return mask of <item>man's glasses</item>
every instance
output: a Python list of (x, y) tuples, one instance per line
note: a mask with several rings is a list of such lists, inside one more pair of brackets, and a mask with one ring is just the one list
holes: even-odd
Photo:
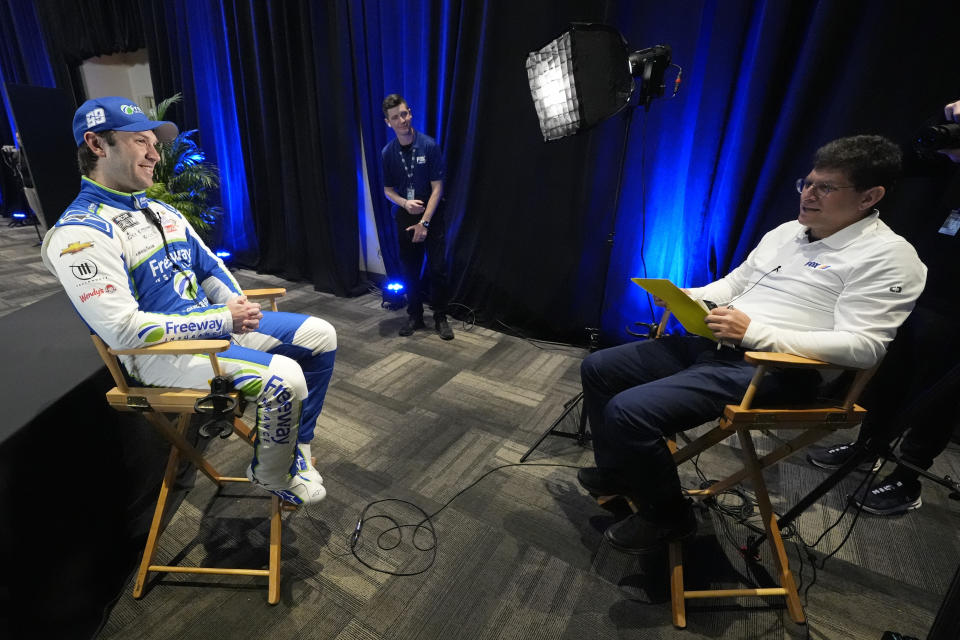
[(798, 193), (802, 194), (806, 188), (812, 188), (813, 192), (816, 197), (825, 197), (836, 191), (841, 189), (856, 188), (854, 185), (841, 186), (837, 186), (826, 183), (816, 182), (812, 182), (804, 178), (800, 178), (795, 182), (795, 186)]

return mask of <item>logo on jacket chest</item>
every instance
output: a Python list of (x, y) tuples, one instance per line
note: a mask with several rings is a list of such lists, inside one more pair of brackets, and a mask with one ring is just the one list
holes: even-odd
[(152, 259), (147, 263), (150, 269), (151, 276), (158, 279), (162, 277), (165, 281), (169, 277), (167, 272), (173, 268), (173, 263), (171, 259), (176, 260), (182, 268), (192, 264), (191, 250), (185, 247), (184, 248), (174, 249), (170, 251), (170, 258), (165, 257), (157, 259), (157, 258)]
[(138, 225), (139, 221), (135, 218), (131, 212), (124, 212), (112, 218), (113, 223), (118, 226), (121, 230), (126, 231)]

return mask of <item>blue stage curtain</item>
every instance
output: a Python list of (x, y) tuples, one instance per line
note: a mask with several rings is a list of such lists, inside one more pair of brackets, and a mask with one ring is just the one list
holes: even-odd
[[(875, 131), (907, 145), (916, 129), (960, 93), (960, 70), (950, 54), (959, 11), (957, 2), (908, 3), (897, 0), (691, 0), (685, 3), (546, 0), (506, 3), (472, 0), (283, 2), (139, 0), (158, 98), (182, 90), (186, 102), (174, 115), (182, 128), (200, 127), (203, 146), (223, 169), (224, 203), (230, 210), (223, 239), (246, 264), (342, 294), (356, 291), (359, 264), (358, 205), (364, 167), (369, 178), (384, 261), (391, 276), (399, 272), (389, 203), (382, 197), (380, 150), (393, 134), (384, 124), (380, 104), (386, 93), (403, 93), (413, 110), (415, 127), (438, 139), (448, 162), (444, 193), (453, 299), (476, 310), (480, 321), (518, 327), (531, 335), (582, 342), (585, 327), (599, 327), (603, 343), (622, 342), (627, 323), (651, 319), (650, 303), (629, 276), (667, 277), (684, 286), (704, 284), (737, 265), (765, 231), (797, 215), (792, 180), (807, 173), (815, 148), (838, 136)], [(527, 85), (524, 57), (565, 31), (571, 21), (604, 22), (619, 28), (633, 49), (668, 43), (685, 74), (679, 94), (609, 120), (581, 135), (551, 143), (542, 142)]]
[(480, 320), (517, 322), (539, 333), (557, 333), (556, 319), (570, 323), (571, 280), (576, 279), (581, 260), (583, 205), (593, 171), (581, 163), (588, 141), (578, 138), (566, 150), (543, 146), (526, 86), (525, 53), (553, 38), (572, 19), (600, 20), (604, 15), (604, 3), (586, 1), (502, 3), (456, 1), (389, 3), (362, 0), (351, 4), (351, 34), (365, 157), (384, 261), (389, 275), (400, 274), (390, 203), (383, 196), (380, 151), (394, 136), (384, 122), (380, 103), (386, 94), (401, 93), (411, 106), (415, 128), (437, 138), (447, 161), (444, 210), (447, 223), (447, 251), (454, 301), (478, 310)]
[[(674, 61), (684, 65), (684, 81), (678, 98), (655, 102), (649, 114), (635, 113), (616, 228), (616, 241), (606, 279), (606, 298), (602, 326), (606, 342), (623, 342), (625, 324), (650, 318), (650, 305), (642, 291), (628, 280), (632, 276), (667, 277), (682, 286), (700, 286), (724, 275), (744, 259), (765, 231), (796, 217), (799, 201), (792, 182), (808, 173), (816, 147), (838, 137), (868, 132), (886, 135), (909, 149), (913, 133), (945, 103), (960, 96), (960, 66), (941, 55), (960, 15), (956, 3), (933, 3), (922, 6), (893, 1), (823, 0), (816, 2), (711, 0), (674, 6), (661, 3), (618, 3), (612, 19), (635, 47), (664, 42), (674, 45)], [(880, 205), (889, 220), (899, 205), (892, 196)]]
[(155, 98), (158, 102), (180, 92), (183, 101), (171, 107), (164, 117), (177, 123), (181, 131), (198, 130), (197, 139), (209, 162), (216, 164), (220, 174), (220, 204), (225, 212), (214, 227), (211, 243), (215, 249), (229, 251), (236, 264), (256, 265), (259, 257), (246, 180), (247, 168), (241, 146), (236, 102), (233, 90), (233, 76), (227, 49), (223, 11), (211, 2), (146, 2), (142, 4), (147, 46), (154, 86)]
[[(374, 209), (381, 252), (388, 277), (399, 277), (401, 272), (391, 204), (384, 196), (381, 163), (381, 149), (395, 137), (384, 121), (381, 104), (385, 96), (394, 93), (403, 95), (412, 111), (415, 128), (435, 138), (445, 154), (447, 172), (444, 184), (444, 210), (448, 237), (455, 238), (465, 213), (470, 207), (467, 197), (475, 146), (476, 120), (471, 117), (479, 92), (477, 84), (483, 73), (483, 51), (486, 44), (485, 24), (489, 9), (486, 0), (394, 3), (375, 0), (358, 0), (349, 3), (349, 30), (366, 168)], [(452, 245), (448, 242), (448, 255)]]
[[(513, 325), (533, 335), (583, 342), (585, 327), (598, 327), (601, 343), (629, 340), (625, 326), (654, 319), (652, 305), (630, 276), (666, 277), (685, 287), (703, 284), (723, 275), (742, 261), (766, 230), (797, 216), (793, 179), (807, 173), (815, 148), (835, 137), (865, 132), (881, 133), (907, 145), (914, 129), (957, 91), (957, 70), (940, 51), (950, 40), (958, 11), (955, 2), (918, 6), (892, 0), (698, 0), (681, 3), (578, 1), (506, 3), (457, 2), (351, 3), (350, 27), (366, 160), (387, 270), (396, 269), (389, 212), (379, 179), (379, 150), (392, 134), (381, 121), (380, 100), (389, 92), (404, 93), (413, 110), (415, 126), (440, 138), (450, 168), (446, 186), (447, 211), (452, 223), (448, 238), (454, 300), (477, 310), (479, 318), (500, 328)], [(541, 141), (524, 71), (524, 57), (565, 31), (571, 21), (604, 22), (619, 28), (634, 50), (662, 43), (672, 45), (674, 61), (685, 68), (679, 95), (654, 101), (648, 113), (640, 109), (611, 119), (581, 135), (547, 144)], [(625, 160), (619, 160), (628, 129)]]
[[(4, 87), (8, 84), (23, 84), (48, 87), (56, 86), (39, 19), (33, 2), (29, 0), (1, 0), (0, 5), (0, 93), (3, 103), (3, 110), (0, 116), (0, 145), (19, 145), (15, 143), (13, 114)], [(0, 167), (0, 212), (6, 213), (25, 208), (19, 185), (5, 167)]]
[(359, 151), (348, 46), (345, 2), (263, 2), (248, 0), (197, 3), (180, 0), (143, 5), (156, 91), (161, 95), (184, 92), (183, 124), (200, 127), (204, 148), (215, 150), (216, 161), (221, 165), (226, 216), (224, 243), (235, 250), (237, 262), (290, 279), (311, 281), (317, 289), (347, 296), (366, 289), (359, 284), (357, 174)]

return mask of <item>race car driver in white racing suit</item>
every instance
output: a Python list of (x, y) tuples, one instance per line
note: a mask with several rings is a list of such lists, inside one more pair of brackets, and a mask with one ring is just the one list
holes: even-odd
[[(157, 139), (168, 140), (176, 136), (176, 125), (149, 120), (130, 99), (100, 98), (82, 104), (73, 121), (82, 175), (81, 191), (44, 238), (41, 252), (46, 267), (56, 274), (85, 324), (111, 347), (120, 349), (144, 347), (178, 339), (230, 339), (233, 344), (218, 356), (222, 372), (245, 397), (256, 402), (257, 426), (253, 459), (246, 473), (253, 483), (295, 504), (318, 502), (326, 496), (321, 476), (311, 464), (310, 444), (333, 369), (337, 340), (333, 326), (321, 319), (300, 314), (260, 311), (259, 305), (248, 301), (220, 259), (207, 248), (184, 217), (171, 206), (145, 197), (144, 189), (152, 184), (153, 167), (159, 158), (155, 146)], [(212, 370), (207, 355), (120, 356), (129, 377), (149, 385), (208, 389)]]

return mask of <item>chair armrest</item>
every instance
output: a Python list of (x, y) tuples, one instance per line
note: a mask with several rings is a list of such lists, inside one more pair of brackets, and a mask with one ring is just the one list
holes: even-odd
[(846, 410), (852, 408), (865, 386), (879, 366), (879, 363), (867, 369), (857, 369), (853, 368), (795, 355), (775, 352), (745, 352), (744, 361), (757, 366), (757, 370), (741, 402), (740, 409), (747, 410), (750, 406), (766, 367), (813, 369), (837, 369), (853, 371), (855, 375), (846, 394), (842, 407)]
[(230, 348), (230, 340), (177, 340), (147, 347), (128, 349), (107, 349), (111, 355), (156, 355), (213, 354), (222, 352)]
[(281, 297), (286, 294), (286, 289), (281, 287), (275, 288), (244, 289), (243, 294), (250, 298), (266, 298)]
[(785, 368), (847, 368), (841, 366), (818, 360), (790, 354), (775, 352), (759, 352), (751, 351), (745, 353), (744, 360), (750, 364), (771, 366)]
[(665, 335), (666, 330), (667, 326), (671, 313), (669, 309), (664, 308), (660, 319), (657, 325), (654, 336), (655, 338), (659, 338)]
[(282, 297), (286, 294), (286, 288), (271, 288), (249, 289), (243, 290), (244, 295), (250, 300), (264, 299), (269, 301), (269, 305), (272, 311), (278, 311), (277, 301), (276, 303), (277, 298)]

